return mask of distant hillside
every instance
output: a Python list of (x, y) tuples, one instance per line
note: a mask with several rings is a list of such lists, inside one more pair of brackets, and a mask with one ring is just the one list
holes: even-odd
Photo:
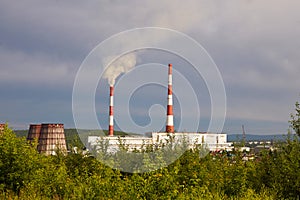
[(29, 130), (14, 130), (14, 134), (15, 132), (16, 136), (21, 137), (27, 137), (28, 131)]
[[(278, 141), (282, 141), (286, 140), (287, 136), (288, 135), (253, 135), (247, 134), (246, 137), (246, 141), (272, 141), (270, 140)], [(227, 139), (229, 142), (240, 141), (242, 140), (242, 135), (240, 134), (228, 134), (228, 138)]]

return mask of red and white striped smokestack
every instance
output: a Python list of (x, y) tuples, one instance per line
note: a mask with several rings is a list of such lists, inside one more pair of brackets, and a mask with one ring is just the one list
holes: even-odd
[(169, 64), (168, 73), (168, 96), (167, 113), (166, 130), (167, 133), (174, 133), (174, 129), (173, 114), (173, 106), (172, 89), (172, 64)]
[(110, 98), (109, 113), (109, 136), (113, 136), (114, 130), (114, 125), (113, 110), (113, 102), (114, 90), (114, 86), (110, 86)]

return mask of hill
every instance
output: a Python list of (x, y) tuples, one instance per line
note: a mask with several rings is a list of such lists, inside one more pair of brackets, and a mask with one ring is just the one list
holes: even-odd
[[(287, 136), (288, 135), (255, 135), (247, 134), (246, 137), (246, 141), (273, 141), (282, 141), (286, 140)], [(243, 136), (240, 134), (228, 134), (228, 136), (227, 140), (230, 142), (241, 141)]]

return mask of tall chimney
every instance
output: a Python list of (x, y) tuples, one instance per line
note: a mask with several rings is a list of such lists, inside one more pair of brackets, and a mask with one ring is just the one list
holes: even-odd
[(169, 64), (168, 73), (168, 96), (167, 113), (166, 130), (167, 133), (174, 133), (173, 113), (173, 106), (172, 89), (172, 64)]
[(109, 113), (109, 136), (113, 136), (114, 129), (113, 125), (114, 127), (113, 111), (113, 100), (114, 90), (114, 86), (110, 86), (110, 98)]

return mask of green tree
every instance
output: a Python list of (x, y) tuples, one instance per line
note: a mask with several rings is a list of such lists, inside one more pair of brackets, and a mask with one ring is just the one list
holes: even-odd
[(0, 189), (11, 190), (15, 192), (19, 192), (20, 188), (29, 182), (32, 178), (36, 171), (36, 170), (40, 168), (39, 160), (40, 156), (36, 150), (37, 142), (30, 143), (26, 141), (25, 137), (17, 137), (11, 129), (6, 125), (4, 129), (0, 135)]
[(290, 121), (291, 126), (297, 135), (300, 137), (300, 106), (299, 102), (296, 102), (295, 105), (296, 109), (295, 107), (296, 114), (291, 114), (291, 118), (292, 118)]

